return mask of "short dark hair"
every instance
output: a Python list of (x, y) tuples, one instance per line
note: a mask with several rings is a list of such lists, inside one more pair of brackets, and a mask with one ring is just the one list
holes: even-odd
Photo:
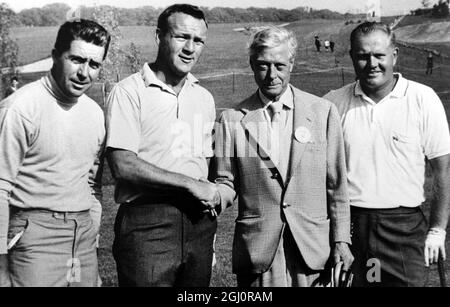
[(10, 80), (11, 82), (16, 81), (18, 82), (19, 81), (17, 76), (12, 76)]
[(393, 29), (389, 26), (385, 24), (378, 22), (364, 22), (356, 27), (351, 33), (350, 37), (351, 51), (353, 48), (354, 44), (357, 37), (367, 35), (376, 31), (380, 31), (386, 34), (389, 38), (391, 46), (394, 47), (396, 46), (396, 40), (395, 35)]
[(103, 59), (105, 59), (107, 54), (111, 39), (110, 35), (106, 29), (95, 21), (83, 19), (77, 19), (77, 20), (65, 22), (59, 29), (54, 47), (55, 50), (60, 54), (70, 49), (72, 41), (79, 39), (92, 44), (105, 48), (105, 51)]
[(188, 4), (175, 4), (168, 7), (159, 15), (158, 20), (157, 28), (162, 32), (160, 33), (166, 33), (168, 29), (168, 20), (170, 16), (176, 13), (183, 13), (204, 21), (208, 28), (208, 24), (203, 11), (199, 7)]

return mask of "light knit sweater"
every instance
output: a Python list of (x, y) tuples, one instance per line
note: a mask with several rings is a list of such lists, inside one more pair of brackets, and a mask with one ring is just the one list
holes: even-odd
[(101, 173), (99, 169), (105, 136), (104, 115), (97, 103), (85, 95), (75, 99), (66, 97), (60, 90), (50, 73), (45, 77), (24, 87), (0, 103), (0, 254), (7, 254), (7, 236), (9, 220), (9, 206), (30, 209), (44, 209), (63, 212), (78, 212), (90, 209), (94, 224), (98, 228), (100, 224), (101, 205), (96, 196), (101, 196)]

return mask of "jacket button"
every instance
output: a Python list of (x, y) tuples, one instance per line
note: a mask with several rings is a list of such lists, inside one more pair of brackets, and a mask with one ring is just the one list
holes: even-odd
[(283, 203), (282, 207), (285, 208), (291, 207), (290, 206), (288, 203), (284, 202)]
[(278, 179), (279, 175), (278, 177), (278, 173), (273, 173), (271, 177), (273, 179)]

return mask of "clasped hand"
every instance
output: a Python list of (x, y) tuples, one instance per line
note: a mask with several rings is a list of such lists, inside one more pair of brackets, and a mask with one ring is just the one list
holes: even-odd
[(218, 215), (216, 209), (217, 206), (220, 206), (220, 195), (217, 186), (205, 179), (201, 178), (196, 182), (196, 186), (193, 194), (201, 203), (204, 207), (204, 213), (209, 213), (212, 217), (216, 217)]

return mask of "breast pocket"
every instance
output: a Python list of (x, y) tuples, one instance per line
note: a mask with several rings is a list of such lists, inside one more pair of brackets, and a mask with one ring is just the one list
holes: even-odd
[(393, 131), (392, 134), (391, 143), (393, 147), (394, 151), (396, 151), (406, 155), (413, 154), (420, 154), (422, 150), (421, 148), (420, 139), (418, 135), (408, 134), (408, 135), (400, 133), (396, 131)]

